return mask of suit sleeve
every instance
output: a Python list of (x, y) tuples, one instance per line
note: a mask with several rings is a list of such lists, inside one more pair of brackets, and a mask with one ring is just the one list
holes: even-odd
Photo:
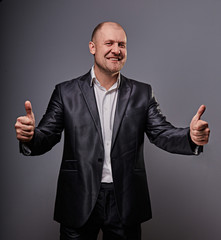
[(39, 155), (43, 154), (48, 151), (56, 144), (60, 141), (62, 132), (64, 127), (63, 105), (62, 101), (60, 88), (58, 84), (54, 90), (48, 105), (46, 112), (41, 120), (39, 124), (35, 129), (34, 135), (32, 140), (28, 143), (24, 144), (25, 143), (20, 143), (20, 151), (25, 155)]
[[(153, 94), (152, 90), (150, 87), (149, 97), (150, 95), (147, 111), (146, 133), (151, 143), (166, 151), (173, 153), (189, 155), (197, 155), (202, 151), (202, 147), (198, 148), (192, 141), (189, 134), (190, 130), (189, 127), (185, 128), (179, 128), (175, 127), (165, 119), (167, 118), (162, 114), (157, 101)], [(196, 153), (195, 149), (199, 150)]]

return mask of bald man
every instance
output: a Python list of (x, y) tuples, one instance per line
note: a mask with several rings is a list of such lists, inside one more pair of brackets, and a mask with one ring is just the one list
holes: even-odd
[(103, 240), (126, 239), (141, 240), (141, 223), (152, 217), (143, 155), (144, 135), (146, 134), (150, 141), (159, 147), (169, 152), (188, 155), (199, 154), (202, 150), (202, 146), (208, 142), (209, 134), (208, 123), (200, 119), (205, 109), (204, 104), (200, 107), (187, 128), (177, 128), (170, 124), (162, 114), (158, 104), (152, 92), (151, 86), (125, 77), (120, 72), (127, 60), (127, 37), (125, 31), (118, 23), (106, 22), (100, 24), (94, 29), (89, 46), (90, 53), (94, 56), (94, 65), (89, 72), (80, 77), (57, 85), (52, 95), (46, 112), (39, 124), (35, 128), (35, 120), (30, 101), (25, 101), (26, 116), (19, 117), (15, 125), (17, 138), (20, 142), (21, 152), (26, 155), (40, 155), (50, 150), (59, 141), (64, 130), (64, 148), (58, 182), (54, 219), (60, 223), (60, 240), (80, 239), (95, 240), (101, 228), (103, 232)]

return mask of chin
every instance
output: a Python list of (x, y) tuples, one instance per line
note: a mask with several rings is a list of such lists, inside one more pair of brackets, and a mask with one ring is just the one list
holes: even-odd
[(113, 73), (117, 73), (124, 67), (122, 66), (117, 66), (115, 67), (109, 68), (110, 72)]
[(111, 74), (118, 73), (119, 73), (121, 69), (111, 69), (109, 70)]

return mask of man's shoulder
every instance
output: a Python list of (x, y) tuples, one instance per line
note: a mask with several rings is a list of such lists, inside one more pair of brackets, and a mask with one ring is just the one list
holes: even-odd
[(132, 86), (142, 89), (152, 89), (151, 85), (148, 83), (143, 82), (141, 81), (126, 77), (122, 75), (122, 79), (124, 79), (126, 81)]
[(75, 86), (78, 82), (79, 80), (83, 80), (82, 81), (90, 78), (90, 71), (85, 74), (72, 79), (67, 80), (57, 84), (56, 87), (59, 88), (65, 89), (66, 88), (70, 88), (71, 86)]

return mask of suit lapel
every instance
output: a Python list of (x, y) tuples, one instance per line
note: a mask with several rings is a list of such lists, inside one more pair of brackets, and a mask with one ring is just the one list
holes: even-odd
[(79, 86), (81, 90), (85, 101), (87, 105), (89, 111), (95, 124), (97, 130), (99, 134), (102, 145), (103, 145), (102, 131), (101, 128), (100, 120), (95, 97), (94, 90), (93, 86), (91, 86), (91, 76), (90, 72), (89, 72), (80, 79), (79, 80)]
[(130, 81), (122, 75), (121, 76), (121, 83), (119, 88), (117, 104), (115, 114), (113, 129), (112, 138), (112, 150), (114, 146), (114, 145), (122, 120), (131, 94), (132, 87)]
[[(122, 120), (130, 97), (132, 88), (130, 81), (122, 75), (121, 76), (121, 83), (119, 88), (117, 104), (115, 114), (113, 129), (112, 138), (112, 148), (113, 148)], [(81, 90), (89, 111), (95, 124), (97, 130), (99, 134), (102, 145), (103, 145), (103, 140), (101, 127), (99, 115), (93, 86), (90, 85), (91, 79), (90, 71), (89, 73), (88, 73), (78, 80), (79, 86)]]

